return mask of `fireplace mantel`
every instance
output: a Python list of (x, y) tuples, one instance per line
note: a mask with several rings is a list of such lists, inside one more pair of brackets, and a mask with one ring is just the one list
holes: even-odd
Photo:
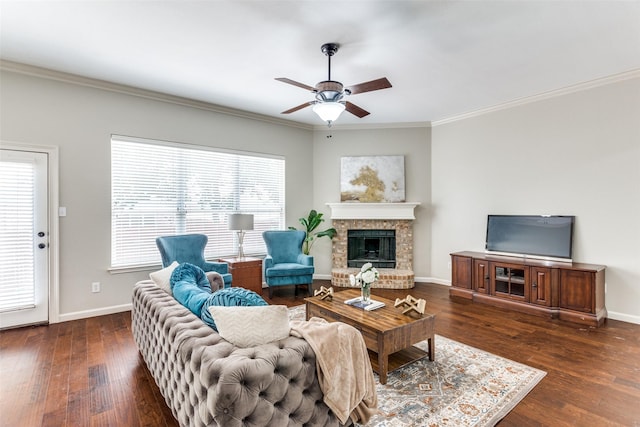
[(370, 220), (383, 219), (406, 220), (415, 220), (414, 209), (421, 203), (417, 202), (387, 203), (370, 203), (348, 202), (346, 203), (326, 203), (331, 209), (331, 220), (344, 219), (366, 219)]

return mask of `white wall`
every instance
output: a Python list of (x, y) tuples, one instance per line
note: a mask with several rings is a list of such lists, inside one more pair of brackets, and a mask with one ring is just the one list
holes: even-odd
[(576, 216), (573, 257), (575, 261), (606, 265), (606, 305), (610, 317), (640, 324), (640, 80), (633, 79), (433, 127), (432, 132), (432, 276), (451, 280), (448, 264), (450, 252), (465, 250), (483, 251), (487, 214), (563, 214)]
[[(313, 171), (312, 152), (312, 131), (255, 120), (84, 86), (3, 71), (0, 77), (0, 141), (59, 146), (60, 163), (59, 190), (60, 206), (67, 206), (67, 216), (60, 219), (60, 263), (59, 312), (62, 320), (94, 314), (130, 303), (133, 283), (148, 276), (148, 271), (120, 274), (109, 274), (110, 253), (110, 134), (117, 134), (248, 151), (282, 155), (286, 157), (286, 185), (287, 223), (293, 223), (298, 214), (314, 203), (307, 182)], [(94, 280), (102, 283), (102, 293), (91, 293), (91, 284)]]
[[(324, 215), (328, 220), (322, 225), (331, 226), (331, 210), (326, 204), (340, 202), (340, 157), (351, 156), (403, 155), (405, 159), (405, 193), (406, 201), (422, 203), (415, 209), (414, 234), (414, 270), (417, 280), (428, 277), (430, 272), (431, 247), (430, 224), (431, 176), (430, 170), (431, 156), (430, 128), (424, 127), (375, 129), (365, 130), (323, 130), (314, 132), (313, 155), (313, 207)], [(314, 246), (312, 251), (316, 267), (316, 273), (330, 278), (331, 266), (331, 241), (327, 238), (323, 238)]]

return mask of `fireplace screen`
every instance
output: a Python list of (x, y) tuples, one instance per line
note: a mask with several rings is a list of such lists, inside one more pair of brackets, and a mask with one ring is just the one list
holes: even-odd
[(348, 257), (347, 262), (347, 267), (360, 267), (369, 261), (375, 268), (395, 268), (396, 264), (396, 251), (395, 230), (347, 230), (347, 253)]

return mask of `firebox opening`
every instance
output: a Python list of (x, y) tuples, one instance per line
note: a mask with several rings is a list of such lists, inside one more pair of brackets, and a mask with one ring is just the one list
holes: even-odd
[(360, 267), (369, 261), (376, 268), (396, 268), (396, 251), (395, 230), (347, 230), (347, 267)]

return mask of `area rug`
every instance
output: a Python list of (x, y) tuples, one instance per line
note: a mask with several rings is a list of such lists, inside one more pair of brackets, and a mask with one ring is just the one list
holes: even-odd
[[(371, 419), (366, 427), (447, 426), (493, 426), (518, 404), (538, 383), (545, 376), (546, 372), (489, 353), (440, 336), (435, 335), (435, 362), (425, 358), (390, 373), (386, 385), (381, 385), (376, 374), (379, 414)], [(305, 306), (290, 308), (290, 319), (295, 320), (305, 320)], [(415, 345), (427, 351), (428, 347), (425, 341)]]

